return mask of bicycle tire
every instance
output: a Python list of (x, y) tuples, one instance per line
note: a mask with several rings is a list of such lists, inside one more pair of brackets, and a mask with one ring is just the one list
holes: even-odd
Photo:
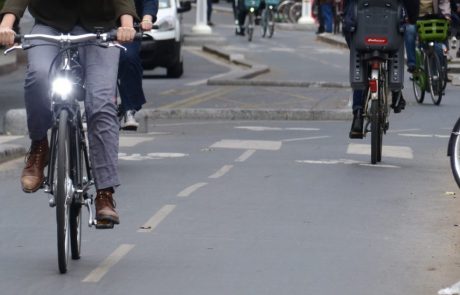
[(295, 23), (297, 23), (300, 18), (302, 14), (302, 4), (301, 2), (297, 2), (290, 6), (289, 11), (288, 13), (290, 22)]
[[(81, 218), (82, 210), (83, 196), (79, 194), (76, 195), (79, 196), (74, 198), (70, 208), (69, 221), (70, 236), (71, 256), (73, 260), (80, 259), (81, 253), (82, 217)], [(74, 158), (75, 162), (75, 166), (74, 183), (78, 185), (79, 189), (83, 187), (83, 175), (85, 174), (85, 170), (83, 167), (85, 147), (82, 143), (83, 142), (81, 137), (84, 136), (83, 129), (80, 111), (77, 114), (77, 123), (78, 129), (73, 132), (74, 138), (72, 145), (76, 147), (77, 153)]]
[(426, 67), (428, 75), (428, 83), (430, 95), (434, 104), (438, 106), (441, 102), (442, 96), (443, 74), (441, 70), (441, 65), (439, 59), (436, 53), (428, 55)]
[(246, 30), (248, 35), (248, 41), (251, 42), (253, 38), (254, 24), (254, 15), (253, 13), (249, 13), (248, 15), (247, 22)]
[(448, 62), (447, 57), (443, 55), (441, 59), (441, 70), (443, 79), (442, 88), (443, 94), (444, 96), (444, 92), (447, 86), (448, 80)]
[(460, 128), (460, 118), (459, 118), (454, 126), (449, 140), (448, 151), (448, 155), (450, 158), (450, 164), (452, 172), (454, 179), (459, 187), (460, 187), (460, 134), (459, 136)]
[(379, 100), (371, 100), (371, 108), (370, 112), (371, 118), (370, 117), (371, 123), (371, 164), (376, 164), (381, 161), (382, 147), (382, 141), (383, 131), (382, 120), (380, 111)]
[(56, 189), (54, 194), (56, 205), (57, 238), (59, 271), (62, 273), (66, 273), (68, 264), (70, 243), (69, 218), (69, 209), (68, 186), (70, 179), (70, 143), (69, 136), (68, 115), (69, 115), (67, 110), (62, 110), (59, 115), (59, 122), (57, 144), (57, 151), (56, 172), (55, 176), (56, 182)]
[(275, 27), (274, 15), (274, 11), (271, 9), (269, 9), (268, 14), (268, 38), (272, 38), (274, 33)]
[(268, 27), (268, 8), (266, 8), (262, 11), (261, 16), (262, 14), (261, 21), (261, 32), (262, 38), (265, 38), (267, 33)]
[(420, 68), (421, 69), (417, 69), (417, 73), (412, 74), (412, 82), (413, 86), (414, 96), (416, 100), (419, 104), (422, 104), (424, 100), (426, 88), (426, 74), (424, 70)]

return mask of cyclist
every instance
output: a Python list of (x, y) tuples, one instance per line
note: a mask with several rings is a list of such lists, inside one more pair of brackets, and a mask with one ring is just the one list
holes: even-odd
[[(353, 104), (352, 108), (353, 112), (353, 118), (349, 137), (353, 139), (356, 138), (363, 138), (363, 126), (364, 122), (363, 117), (363, 108), (364, 96), (365, 94), (363, 90), (353, 90)], [(344, 0), (344, 10), (343, 33), (349, 47), (351, 40), (351, 35), (356, 25), (354, 17), (354, 10), (357, 0)], [(404, 6), (410, 23), (415, 23), (418, 14), (419, 0), (401, 0)], [(406, 103), (401, 92), (397, 91), (398, 92), (392, 92), (392, 102), (391, 106), (395, 113), (400, 113), (405, 107)]]
[[(141, 40), (137, 40), (125, 45), (127, 52), (121, 51), (120, 56), (118, 75), (118, 86), (121, 103), (119, 107), (118, 114), (120, 118), (120, 128), (128, 130), (137, 130), (139, 124), (135, 119), (135, 113), (141, 109), (146, 100), (142, 85), (142, 80), (143, 70), (140, 55)], [(151, 30), (156, 19), (156, 15), (158, 11), (158, 0), (135, 0), (137, 14), (143, 18), (140, 24), (141, 30), (146, 31)]]
[[(114, 102), (119, 56), (119, 48), (101, 48), (97, 46), (80, 47), (80, 56), (87, 78), (85, 104), (88, 126), (88, 136), (90, 148), (90, 154), (97, 193), (95, 201), (96, 211), (96, 219), (102, 223), (120, 223), (113, 198), (114, 189), (120, 184), (117, 170), (118, 136), (119, 131), (116, 106)], [(121, 42), (128, 42), (134, 39), (133, 19), (137, 19), (135, 8), (132, 1), (119, 0), (105, 1), (103, 8), (98, 1), (88, 0), (73, 1), (51, 0), (7, 0), (0, 12), (0, 45), (13, 46), (15, 33), (12, 29), (27, 8), (36, 21), (31, 33), (53, 34), (57, 35), (61, 33), (80, 34), (86, 33), (97, 27), (107, 31), (118, 26), (117, 39)], [(22, 190), (28, 193), (37, 192), (44, 180), (44, 169), (48, 163), (48, 148), (47, 130), (52, 126), (51, 107), (49, 92), (48, 72), (52, 61), (58, 53), (59, 48), (42, 40), (32, 44), (47, 46), (36, 46), (27, 51), (28, 61), (25, 82), (25, 100), (28, 128), (31, 145), (21, 177)]]
[[(438, 15), (446, 18), (450, 20), (451, 10), (450, 4), (449, 0), (420, 0), (419, 5), (419, 10), (418, 17), (422, 17), (426, 15)], [(415, 71), (416, 65), (416, 36), (417, 32), (415, 23), (410, 23), (406, 25), (405, 38), (406, 53), (407, 57), (407, 62), (408, 72), (411, 73)], [(440, 44), (437, 44), (440, 46), (436, 46), (438, 54), (442, 56), (442, 48)]]

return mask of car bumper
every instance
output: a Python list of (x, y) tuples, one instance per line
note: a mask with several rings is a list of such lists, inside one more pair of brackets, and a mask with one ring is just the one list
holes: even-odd
[(149, 39), (142, 41), (140, 54), (142, 65), (144, 69), (153, 69), (157, 67), (163, 67), (167, 68), (172, 66), (180, 61), (180, 42), (176, 42), (176, 39), (162, 40), (155, 40)]

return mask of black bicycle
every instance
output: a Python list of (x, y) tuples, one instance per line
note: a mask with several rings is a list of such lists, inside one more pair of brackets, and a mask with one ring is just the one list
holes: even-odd
[(85, 92), (85, 79), (83, 70), (79, 60), (78, 48), (84, 46), (117, 47), (123, 49), (121, 45), (111, 42), (116, 40), (116, 32), (108, 33), (93, 33), (78, 35), (60, 35), (32, 34), (15, 37), (15, 42), (22, 43), (6, 50), (5, 54), (17, 49), (26, 50), (39, 45), (30, 44), (25, 41), (42, 40), (55, 43), (60, 49), (58, 55), (54, 58), (49, 71), (49, 81), (51, 81), (51, 100), (53, 120), (51, 131), (49, 159), (50, 159), (45, 180), (43, 186), (45, 192), (50, 194), (49, 207), (56, 207), (57, 237), (57, 246), (59, 271), (66, 274), (70, 253), (73, 260), (79, 259), (81, 254), (82, 216), (82, 206), (86, 207), (89, 214), (88, 224), (97, 228), (111, 228), (114, 224), (99, 224), (93, 217), (93, 197), (88, 191), (94, 183), (91, 171), (91, 165), (88, 153), (88, 147), (82, 120), (82, 115), (80, 103), (84, 100)]

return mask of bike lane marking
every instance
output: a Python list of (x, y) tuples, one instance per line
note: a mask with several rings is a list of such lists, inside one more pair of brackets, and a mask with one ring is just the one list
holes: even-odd
[(460, 294), (460, 282), (457, 282), (457, 283), (453, 285), (450, 287), (445, 288), (438, 291), (438, 295), (456, 295)]
[[(391, 146), (383, 145), (382, 150), (382, 156), (385, 157), (398, 158), (409, 159), (413, 159), (413, 153), (411, 148), (406, 146)], [(347, 150), (347, 154), (366, 155), (371, 155), (371, 144), (349, 144)]]
[(113, 252), (95, 269), (86, 277), (81, 281), (87, 283), (96, 283), (100, 281), (107, 273), (110, 269), (112, 267), (116, 264), (136, 246), (132, 244), (122, 244)]
[(180, 192), (177, 196), (180, 197), (187, 197), (191, 195), (194, 192), (200, 188), (205, 186), (209, 183), (202, 182), (201, 183), (197, 183), (188, 187)]
[(225, 165), (213, 174), (208, 177), (209, 178), (216, 179), (221, 177), (230, 171), (234, 166), (232, 165)]
[(176, 205), (173, 205), (169, 204), (164, 206), (157, 212), (142, 226), (136, 231), (139, 233), (149, 233), (155, 230), (156, 227), (173, 211), (176, 207)]
[(225, 139), (220, 141), (219, 141), (210, 146), (212, 148), (220, 148), (239, 149), (268, 150), (280, 150), (282, 143), (281, 141), (275, 141), (253, 140), (235, 140)]
[(243, 162), (245, 161), (253, 155), (256, 151), (257, 150), (249, 149), (251, 150), (247, 150), (242, 154), (234, 161), (238, 162)]

